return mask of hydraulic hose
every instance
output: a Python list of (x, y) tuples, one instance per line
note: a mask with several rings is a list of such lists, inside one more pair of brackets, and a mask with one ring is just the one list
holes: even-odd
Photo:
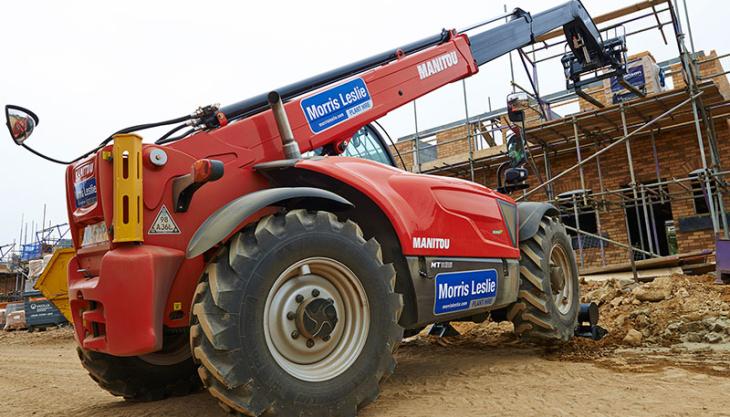
[(190, 128), (190, 129), (176, 136), (167, 138), (163, 140), (159, 140), (154, 143), (159, 145), (168, 143), (180, 140), (184, 138), (197, 131), (198, 129), (194, 128)]
[(166, 133), (155, 141), (154, 143), (159, 145), (162, 144), (174, 141), (177, 138), (170, 138), (172, 135), (179, 131), (188, 126), (187, 124), (181, 124), (173, 128)]

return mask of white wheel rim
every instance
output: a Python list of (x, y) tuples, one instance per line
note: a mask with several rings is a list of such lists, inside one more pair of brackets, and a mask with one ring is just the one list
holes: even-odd
[[(367, 339), (370, 323), (370, 311), (367, 296), (358, 277), (343, 264), (330, 258), (314, 257), (296, 262), (279, 275), (267, 296), (264, 312), (264, 331), (268, 350), (279, 366), (289, 374), (301, 380), (312, 382), (320, 382), (332, 379), (349, 369), (361, 353)], [(306, 305), (313, 305), (314, 300), (328, 300), (335, 309), (337, 321), (328, 337), (316, 336), (309, 338), (301, 323)]]
[[(574, 283), (573, 270), (568, 256), (564, 248), (560, 244), (555, 244), (551, 249), (549, 261), (551, 274), (556, 273), (554, 268), (559, 268), (559, 273), (561, 273), (563, 282), (562, 288), (552, 288), (553, 298), (560, 314), (566, 315), (570, 312), (574, 299)], [(555, 280), (551, 279), (551, 286), (555, 284)]]

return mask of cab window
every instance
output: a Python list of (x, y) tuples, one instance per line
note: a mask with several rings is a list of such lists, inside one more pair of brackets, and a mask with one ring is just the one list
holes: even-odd
[(345, 156), (367, 159), (393, 166), (395, 165), (393, 158), (381, 137), (372, 127), (368, 125), (359, 130), (352, 138), (342, 155)]

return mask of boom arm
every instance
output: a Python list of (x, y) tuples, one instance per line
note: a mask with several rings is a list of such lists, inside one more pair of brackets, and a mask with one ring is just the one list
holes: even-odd
[[(443, 30), (440, 34), (406, 45), (275, 90), (281, 98), (294, 135), (303, 153), (327, 145), (332, 145), (348, 139), (363, 126), (387, 114), (393, 110), (445, 85), (476, 74), (480, 66), (516, 49), (532, 44), (542, 35), (562, 26), (572, 52), (572, 60), (580, 64), (577, 68), (592, 70), (611, 63), (598, 30), (580, 1), (574, 0), (532, 16), (519, 8), (509, 15), (509, 21), (496, 27), (480, 31), (488, 22), (471, 27), (460, 32)], [(264, 144), (278, 138), (276, 125), (265, 93), (221, 108), (217, 113), (201, 121), (206, 128), (227, 127), (216, 131), (236, 142), (251, 134), (251, 127), (255, 126), (260, 143)], [(365, 100), (353, 111), (341, 109), (347, 105), (343, 100), (348, 91), (338, 91), (354, 87), (358, 101), (357, 90), (362, 87)], [(316, 116), (326, 118), (333, 122), (320, 129), (313, 127), (311, 119)], [(314, 103), (325, 107), (310, 107), (314, 97), (326, 96), (330, 92), (329, 103)], [(239, 119), (246, 123), (226, 124)], [(185, 140), (178, 147), (191, 149), (182, 144), (189, 141)], [(340, 111), (333, 111), (335, 104)]]
[[(580, 1), (572, 1), (545, 11), (532, 16), (528, 13), (520, 9), (515, 9), (509, 22), (489, 30), (470, 36), (472, 53), (476, 62), (480, 66), (514, 50), (532, 44), (540, 36), (562, 27), (568, 40), (568, 44), (573, 52), (584, 60), (588, 57), (600, 59), (603, 51), (603, 42), (597, 27)], [(580, 54), (576, 53), (580, 49)]]
[[(503, 25), (475, 34), (469, 37), (472, 58), (476, 65), (480, 66), (514, 50), (534, 43), (536, 38), (562, 26), (570, 47), (581, 63), (597, 59), (603, 63), (603, 42), (596, 26), (580, 1), (572, 1), (537, 14), (533, 16), (518, 8), (511, 15), (511, 20)], [(401, 57), (428, 50), (450, 42), (455, 35), (464, 34), (480, 27), (478, 25), (458, 34), (444, 30), (439, 34), (415, 42), (280, 88), (276, 90), (285, 101), (394, 61)], [(249, 116), (268, 109), (267, 93), (256, 96), (224, 107), (220, 110), (229, 121)], [(207, 122), (215, 124), (215, 120), (211, 119)]]

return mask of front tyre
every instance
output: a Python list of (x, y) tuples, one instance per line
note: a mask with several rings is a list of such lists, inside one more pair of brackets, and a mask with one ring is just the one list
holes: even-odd
[(189, 346), (186, 342), (188, 338), (187, 331), (179, 334), (167, 336), (162, 351), (142, 356), (128, 357), (118, 357), (87, 350), (77, 347), (77, 352), (83, 366), (88, 372), (90, 376), (102, 388), (115, 395), (130, 401), (154, 401), (172, 397), (186, 395), (200, 390), (201, 383), (191, 356)]
[(401, 297), (394, 292), (395, 272), (391, 264), (383, 265), (380, 246), (374, 239), (364, 241), (360, 228), (352, 221), (341, 222), (331, 213), (294, 210), (289, 212), (266, 217), (237, 235), (209, 266), (196, 292), (191, 333), (193, 356), (200, 363), (199, 372), (206, 387), (228, 410), (255, 416), (354, 416), (358, 409), (377, 398), (380, 382), (394, 371), (393, 353), (402, 337), (403, 329), (397, 324), (403, 303)]
[(537, 233), (531, 238), (520, 243), (521, 256), (520, 265), (520, 275), (521, 281), (518, 300), (507, 312), (507, 319), (513, 322), (517, 334), (523, 337), (537, 339), (553, 339), (567, 341), (574, 335), (579, 311), (579, 277), (570, 238), (562, 224), (553, 218), (547, 216), (542, 219)]

